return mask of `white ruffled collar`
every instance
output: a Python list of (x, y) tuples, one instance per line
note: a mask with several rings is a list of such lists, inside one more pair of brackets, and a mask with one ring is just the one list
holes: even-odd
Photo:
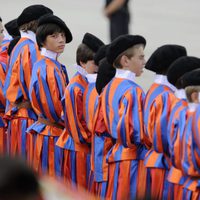
[(83, 76), (86, 77), (87, 73), (88, 74), (86, 70), (82, 67), (79, 65), (75, 64), (74, 66), (79, 73)]
[(175, 94), (176, 97), (180, 99), (187, 99), (186, 96), (185, 90), (183, 89), (176, 89), (174, 94)]
[(197, 103), (188, 103), (188, 108), (190, 112), (195, 112), (199, 104)]
[(42, 47), (41, 50), (41, 55), (42, 55), (51, 59), (57, 60), (57, 58), (60, 54), (54, 52), (46, 49), (47, 48)]
[(30, 31), (25, 32), (20, 30), (21, 38), (27, 38), (31, 40), (35, 43), (36, 43), (36, 34), (34, 32)]
[(5, 29), (4, 31), (4, 40), (12, 40), (14, 38), (10, 35), (9, 34)]
[(134, 82), (136, 76), (135, 73), (132, 72), (128, 70), (118, 69), (116, 69), (116, 73), (115, 76), (116, 78), (120, 78), (127, 79)]
[(97, 74), (87, 74), (86, 77), (89, 83), (95, 83), (97, 78)]
[(167, 77), (168, 76), (164, 75), (156, 74), (155, 76), (154, 83), (160, 84), (164, 85), (168, 87), (174, 91), (176, 90), (176, 87), (172, 85), (172, 84), (168, 82)]

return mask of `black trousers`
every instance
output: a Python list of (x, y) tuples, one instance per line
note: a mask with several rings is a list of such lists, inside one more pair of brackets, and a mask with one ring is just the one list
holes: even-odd
[(128, 34), (129, 34), (129, 14), (125, 14), (117, 13), (110, 17), (110, 38), (112, 42), (115, 38), (116, 38), (121, 35)]

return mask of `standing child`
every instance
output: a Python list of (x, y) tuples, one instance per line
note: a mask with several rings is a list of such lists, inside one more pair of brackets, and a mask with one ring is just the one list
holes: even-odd
[[(126, 36), (121, 36), (114, 40), (108, 48), (107, 58), (109, 63), (113, 65), (116, 69), (115, 77), (110, 81), (104, 89), (100, 97), (101, 104), (97, 123), (104, 121), (107, 132), (116, 142), (107, 154), (108, 170), (108, 186), (106, 194), (106, 198), (111, 199), (141, 199), (145, 197), (146, 193), (146, 186), (150, 183), (147, 183), (147, 175), (143, 160), (147, 150), (143, 144), (144, 135), (143, 126), (143, 113), (142, 108), (144, 97), (144, 92), (134, 81), (135, 77), (141, 75), (145, 64), (144, 53), (144, 48), (146, 44), (146, 40), (142, 36), (134, 35), (124, 35)], [(97, 130), (99, 135), (105, 133), (105, 129), (101, 129), (101, 124)]]
[[(88, 84), (83, 95), (84, 118), (86, 119), (87, 124), (88, 128), (91, 133), (92, 137), (91, 144), (91, 175), (93, 179), (91, 179), (91, 183), (93, 183), (89, 185), (93, 190), (95, 188), (94, 192), (101, 198), (105, 198), (106, 191), (107, 185), (108, 173), (108, 169), (106, 161), (106, 155), (108, 151), (112, 146), (112, 139), (104, 136), (99, 137), (95, 132), (95, 121), (98, 114), (99, 99), (98, 97), (105, 86), (113, 77), (115, 73), (108, 74), (109, 69), (113, 68), (112, 72), (116, 70), (107, 62), (106, 55), (107, 45), (104, 45), (99, 49), (94, 58), (95, 62), (99, 68), (96, 79), (91, 79), (90, 76), (95, 76), (96, 74), (91, 75), (87, 75)], [(91, 185), (96, 186), (92, 188)]]
[[(159, 174), (159, 179), (157, 178), (160, 184), (156, 183), (161, 187), (158, 199), (163, 199), (174, 198), (174, 194), (173, 190), (176, 189), (173, 184), (169, 183), (167, 179), (171, 165), (170, 155), (169, 150), (168, 136), (169, 136), (168, 128), (170, 116), (170, 114), (172, 111), (173, 107), (177, 101), (181, 101), (175, 95), (173, 90), (169, 90), (163, 92), (155, 97), (150, 108), (150, 112), (153, 117), (151, 118), (152, 128), (153, 129), (152, 134), (152, 148), (148, 152), (145, 158), (145, 165), (150, 166), (155, 166), (154, 169), (149, 169), (153, 172), (155, 180), (157, 175)], [(184, 61), (189, 58), (186, 56), (182, 56), (173, 62), (169, 69), (168, 68), (167, 76), (169, 83), (177, 88), (181, 88), (178, 84), (179, 78), (187, 72), (195, 69), (196, 65), (185, 64), (184, 66)], [(175, 64), (180, 62), (180, 65)], [(189, 59), (190, 61), (190, 56)], [(177, 172), (176, 175), (177, 177)]]
[[(39, 20), (36, 36), (37, 42), (41, 52), (42, 58), (35, 63), (34, 65), (30, 87), (30, 92), (29, 90), (31, 104), (38, 117), (38, 120), (28, 128), (27, 133), (29, 140), (27, 140), (28, 156), (30, 162), (33, 161), (34, 169), (41, 174), (47, 174), (54, 177), (61, 175), (61, 170), (62, 152), (60, 148), (54, 145), (64, 129), (64, 123), (61, 118), (63, 112), (61, 100), (64, 95), (64, 91), (67, 84), (65, 74), (63, 71), (62, 66), (58, 60), (58, 56), (64, 51), (65, 43), (68, 43), (72, 41), (72, 34), (64, 22), (56, 16), (50, 14), (42, 17)], [(33, 144), (32, 140), (35, 140), (35, 144)]]
[[(200, 78), (199, 80), (200, 72), (200, 68), (197, 69), (199, 70), (195, 70), (186, 74), (182, 78), (182, 83), (186, 88), (186, 94), (188, 102), (188, 108), (185, 114), (186, 122), (185, 124), (183, 137), (181, 144), (181, 161), (183, 174), (188, 178), (184, 181), (183, 190), (183, 198), (187, 200), (198, 200), (200, 197), (200, 180), (199, 182), (200, 174), (200, 161), (199, 152), (200, 148), (199, 143), (199, 119), (200, 87)], [(200, 58), (198, 66), (200, 67)], [(182, 120), (181, 118), (178, 120)]]
[(38, 25), (38, 20), (41, 16), (53, 12), (50, 9), (42, 5), (33, 5), (24, 9), (20, 15), (17, 19), (18, 26), (20, 31), (21, 37), (17, 44), (14, 48), (11, 55), (9, 65), (9, 69), (6, 77), (4, 89), (4, 94), (8, 102), (6, 106), (6, 117), (8, 120), (8, 147), (11, 155), (19, 154), (26, 158), (26, 130), (37, 118), (37, 117), (31, 106), (29, 95), (30, 80), (31, 80), (33, 66), (40, 56), (40, 52), (36, 43), (35, 33)]
[(186, 121), (186, 113), (188, 105), (188, 104), (185, 92), (185, 86), (182, 82), (182, 75), (179, 80), (175, 84), (174, 76), (175, 72), (176, 74), (180, 71), (183, 71), (188, 68), (188, 70), (190, 70), (192, 66), (193, 69), (198, 68), (199, 68), (199, 59), (194, 57), (183, 57), (181, 58), (176, 60), (170, 67), (167, 74), (167, 77), (171, 83), (176, 85), (175, 97), (174, 101), (171, 106), (170, 116), (169, 118), (167, 134), (168, 133), (167, 139), (168, 137), (169, 150), (171, 165), (167, 179), (170, 183), (173, 183), (174, 187), (174, 198), (181, 199), (182, 199), (184, 194), (183, 193), (182, 186), (185, 178), (181, 170), (181, 147), (183, 136), (184, 129)]
[(74, 76), (70, 81), (65, 91), (65, 95), (63, 100), (65, 123), (65, 129), (62, 134), (58, 140), (57, 145), (64, 149), (64, 155), (63, 168), (64, 180), (77, 187), (87, 188), (88, 184), (88, 180), (90, 169), (90, 156), (91, 134), (88, 128), (85, 120), (83, 114), (83, 94), (88, 84), (87, 80), (86, 75), (96, 73), (98, 69), (94, 62), (94, 55), (103, 44), (103, 42), (93, 35), (89, 33), (86, 33), (83, 38), (82, 42), (79, 46), (76, 53), (76, 58), (77, 64), (76, 66), (77, 72)]
[[(167, 71), (173, 61), (182, 56), (186, 56), (186, 50), (183, 46), (167, 44), (160, 47), (151, 55), (145, 66), (145, 68), (156, 73), (154, 83), (152, 84), (145, 97), (144, 108), (144, 116), (145, 134), (147, 138), (146, 143), (147, 146), (151, 147), (153, 142), (154, 120), (153, 120), (155, 115), (152, 111), (152, 107), (154, 99), (160, 94), (165, 91), (170, 91), (175, 90), (174, 86), (168, 82), (167, 77)], [(153, 162), (151, 158), (150, 162), (146, 162), (145, 165), (151, 172), (151, 197), (154, 199), (162, 199), (163, 185), (158, 183), (162, 182), (163, 176), (162, 163), (157, 161)], [(157, 153), (153, 151), (154, 157), (158, 156), (159, 158), (159, 154), (155, 154)], [(158, 167), (161, 170), (157, 170)]]

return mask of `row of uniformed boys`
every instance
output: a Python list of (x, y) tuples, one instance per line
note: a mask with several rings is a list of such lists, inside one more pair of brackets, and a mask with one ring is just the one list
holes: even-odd
[[(151, 56), (147, 63), (145, 62), (144, 49), (146, 45), (146, 41), (144, 37), (137, 35), (124, 35), (114, 40), (110, 45), (106, 45), (94, 35), (86, 33), (76, 51), (77, 72), (69, 82), (65, 66), (58, 61), (58, 57), (64, 50), (65, 44), (72, 41), (72, 34), (66, 25), (61, 19), (54, 15), (52, 10), (42, 5), (35, 5), (25, 8), (19, 17), (14, 21), (19, 28), (20, 37), (2, 45), (0, 56), (0, 78), (1, 82), (0, 89), (1, 112), (0, 129), (0, 147), (1, 153), (8, 153), (12, 156), (17, 155), (23, 156), (32, 167), (40, 174), (47, 174), (54, 177), (62, 177), (64, 181), (79, 189), (83, 187), (101, 198), (116, 199), (199, 199), (200, 154), (199, 129), (198, 125), (200, 109), (198, 105), (200, 97), (200, 58), (188, 56), (184, 47), (177, 45), (164, 45), (157, 49)], [(140, 86), (135, 83), (135, 78), (141, 75), (144, 65), (146, 69), (156, 72), (155, 80), (146, 95)], [(0, 22), (0, 35), (3, 28)], [(11, 29), (17, 26), (12, 24)]]

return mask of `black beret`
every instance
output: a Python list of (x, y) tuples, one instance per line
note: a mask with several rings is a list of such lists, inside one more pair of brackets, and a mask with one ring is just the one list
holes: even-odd
[(184, 88), (188, 86), (200, 86), (200, 69), (195, 69), (197, 70), (194, 70), (184, 74), (181, 78), (180, 80), (181, 84)]
[(8, 22), (4, 25), (8, 33), (12, 36), (17, 37), (15, 36), (20, 36), (19, 27), (18, 29), (17, 19), (14, 19)]
[(185, 47), (178, 45), (172, 45), (168, 44), (170, 45), (164, 45), (156, 49), (150, 57), (147, 62), (145, 66), (145, 68), (152, 71), (157, 73), (158, 72), (162, 72), (163, 70), (167, 70), (172, 63), (173, 62), (178, 58), (182, 56), (186, 56), (187, 54)]
[(53, 11), (47, 7), (43, 5), (32, 5), (24, 9), (20, 15), (17, 19), (17, 23), (19, 27), (24, 24), (31, 22), (29, 21), (37, 20), (42, 16), (46, 14), (50, 14), (49, 13), (53, 14)]
[(134, 46), (134, 45), (141, 44), (146, 45), (146, 41), (144, 37), (137, 35), (123, 35), (121, 36), (120, 36), (114, 40), (113, 41), (108, 48), (107, 52), (107, 56), (106, 56), (109, 63), (112, 64), (115, 60), (121, 53)]
[(99, 65), (99, 61), (103, 59), (105, 56), (106, 58), (106, 52), (109, 45), (102, 45), (97, 52), (94, 57), (94, 61), (96, 65)]
[(90, 33), (86, 33), (83, 38), (82, 43), (86, 45), (95, 53), (96, 53), (101, 46), (105, 44), (98, 38)]
[(9, 56), (10, 56), (13, 49), (20, 39), (22, 37), (18, 36), (16, 37), (12, 40), (11, 41), (8, 46), (8, 50), (7, 51)]
[(200, 59), (195, 57), (189, 56), (184, 56), (175, 60), (170, 66), (167, 73), (167, 78), (169, 82), (175, 86), (179, 79), (186, 73), (196, 69), (200, 68)]
[(106, 58), (105, 58), (101, 61), (100, 61), (99, 65), (99, 69), (97, 73), (96, 85), (96, 89), (99, 95), (101, 94), (102, 90), (111, 80), (115, 75), (116, 71), (116, 69), (110, 64), (108, 62)]
[(66, 39), (66, 43), (68, 43), (72, 41), (72, 35), (69, 29), (65, 23), (64, 21), (63, 21), (58, 17), (52, 14), (48, 14), (46, 15), (45, 15), (39, 18), (38, 22), (38, 26), (45, 24), (49, 24), (50, 23), (58, 25), (65, 33)]

